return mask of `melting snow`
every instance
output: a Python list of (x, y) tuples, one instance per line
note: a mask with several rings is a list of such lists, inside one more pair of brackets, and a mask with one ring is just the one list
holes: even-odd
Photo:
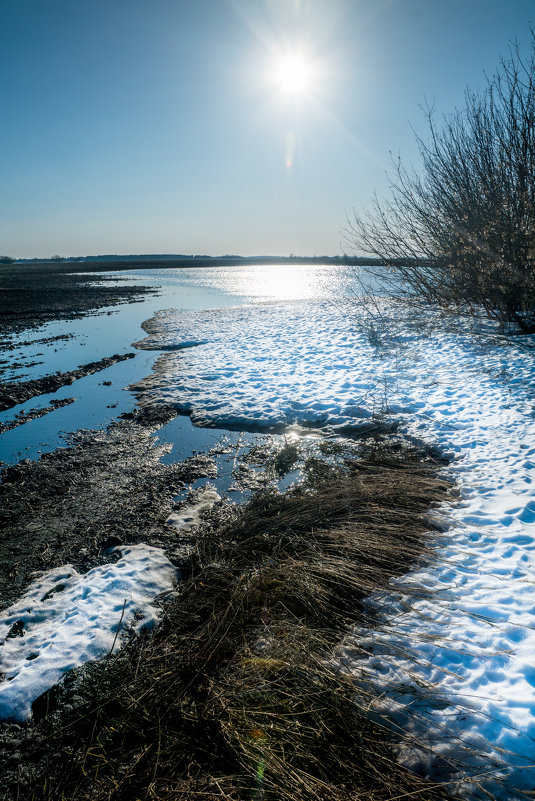
[(103, 657), (120, 644), (119, 627), (135, 624), (136, 629), (155, 624), (160, 616), (155, 600), (158, 595), (172, 591), (176, 577), (176, 570), (160, 549), (144, 545), (120, 547), (121, 558), (115, 563), (97, 567), (81, 575), (70, 565), (53, 569), (41, 575), (30, 587), (23, 597), (3, 612), (0, 621), (0, 671), (5, 677), (0, 686), (0, 717), (22, 721), (31, 718), (32, 701), (59, 681), (66, 672), (87, 662)]
[[(326, 302), (296, 301), (206, 311), (161, 313), (151, 321), (143, 347), (163, 351), (156, 372), (137, 388), (154, 402), (172, 403), (199, 425), (246, 430), (300, 424), (341, 430), (359, 426), (376, 412), (387, 410), (409, 434), (436, 444), (455, 456), (448, 472), (458, 483), (461, 501), (444, 510), (454, 523), (437, 549), (435, 564), (405, 578), (431, 592), (403, 607), (403, 580), (387, 602), (398, 609), (394, 630), (379, 633), (368, 643), (373, 655), (367, 662), (355, 657), (348, 640), (342, 657), (351, 670), (369, 673), (391, 706), (407, 704), (399, 684), (432, 685), (428, 704), (419, 700), (421, 718), (441, 733), (449, 732), (486, 755), (486, 766), (505, 765), (510, 781), (496, 791), (502, 799), (520, 798), (512, 786), (533, 791), (535, 776), (525, 765), (535, 764), (535, 490), (532, 482), (535, 468), (535, 353), (528, 338), (491, 341), (438, 329), (426, 336), (411, 326), (401, 332), (402, 348), (375, 350), (359, 324), (357, 309)], [(160, 550), (141, 545), (121, 549), (122, 559), (81, 576), (69, 565), (43, 575), (0, 621), (0, 669), (6, 677), (0, 685), (0, 717), (28, 718), (32, 701), (71, 668), (111, 651), (124, 605), (123, 625), (133, 621), (136, 611), (145, 614), (142, 625), (158, 619), (153, 597), (172, 588), (175, 571)], [(189, 527), (204, 510), (200, 508), (177, 513), (171, 521), (180, 529)], [(454, 740), (444, 736), (435, 749), (454, 748)], [(401, 757), (414, 765), (417, 757), (407, 752)], [(401, 656), (400, 643), (411, 658)], [(197, 499), (210, 504), (215, 498)]]
[[(151, 323), (146, 347), (159, 348), (206, 340), (194, 348), (170, 352), (160, 358), (156, 371), (140, 388), (153, 401), (172, 403), (200, 426), (255, 428), (295, 423), (336, 428), (357, 427), (366, 417), (385, 408), (401, 422), (407, 433), (439, 445), (456, 457), (448, 472), (459, 484), (462, 500), (448, 511), (454, 523), (434, 565), (406, 578), (432, 591), (432, 598), (412, 602), (412, 608), (395, 618), (396, 632), (379, 635), (372, 644), (377, 654), (366, 663), (354, 659), (348, 643), (344, 658), (354, 671), (366, 670), (394, 701), (400, 684), (411, 674), (418, 682), (434, 684), (443, 702), (440, 710), (432, 705), (422, 711), (439, 730), (443, 727), (497, 761), (504, 759), (512, 776), (501, 797), (515, 798), (512, 784), (533, 790), (535, 774), (519, 766), (535, 763), (535, 587), (533, 575), (535, 552), (535, 422), (533, 414), (535, 353), (529, 349), (530, 339), (486, 340), (438, 329), (427, 336), (408, 326), (402, 333), (403, 348), (376, 351), (358, 325), (357, 313), (329, 303), (296, 302), (198, 312), (159, 314)], [(411, 659), (388, 656), (400, 638)]]
[(181, 533), (188, 532), (200, 524), (205, 513), (210, 511), (221, 498), (219, 494), (213, 489), (209, 487), (201, 490), (196, 496), (195, 500), (172, 513), (166, 522), (172, 525)]

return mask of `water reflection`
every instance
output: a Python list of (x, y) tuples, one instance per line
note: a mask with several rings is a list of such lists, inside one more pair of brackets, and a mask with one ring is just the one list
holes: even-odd
[(238, 266), (231, 268), (208, 268), (204, 270), (196, 270), (195, 281), (205, 285), (217, 286), (225, 292), (242, 297), (248, 301), (271, 301), (340, 298), (355, 290), (355, 270), (344, 266), (288, 264), (279, 265), (267, 264)]
[[(53, 322), (43, 326), (30, 337), (27, 332), (11, 337), (15, 348), (9, 355), (9, 363), (3, 368), (7, 380), (29, 380), (57, 371), (65, 371), (112, 354), (133, 350), (131, 343), (143, 337), (140, 325), (161, 309), (204, 310), (256, 303), (340, 298), (359, 292), (355, 268), (338, 265), (261, 263), (189, 268), (144, 268), (137, 270), (119, 270), (105, 275), (110, 285), (128, 280), (134, 284), (160, 287), (158, 294), (147, 296), (140, 302), (102, 309), (99, 313), (78, 320)], [(76, 402), (5, 433), (0, 437), (0, 459), (12, 463), (23, 457), (34, 458), (65, 443), (65, 434), (82, 427), (100, 428), (135, 405), (135, 397), (122, 389), (138, 382), (151, 372), (154, 354), (138, 354), (135, 359), (108, 367), (105, 378), (113, 383), (108, 386), (103, 385), (104, 377), (99, 373), (79, 380), (54, 394), (42, 396), (0, 413), (0, 422), (9, 423), (21, 411), (46, 406), (52, 398), (77, 397)], [(62, 339), (43, 346), (43, 337)], [(195, 430), (187, 419), (188, 431), (194, 439)], [(21, 369), (8, 369), (14, 361), (20, 362)]]
[[(359, 268), (339, 265), (315, 264), (242, 264), (208, 267), (180, 268), (159, 268), (144, 270), (119, 271), (106, 275), (117, 275), (120, 283), (127, 277), (137, 284), (154, 285), (161, 287), (162, 295), (174, 294), (178, 302), (174, 304), (182, 308), (205, 308), (233, 305), (237, 302), (242, 303), (291, 300), (338, 299), (360, 293)], [(178, 288), (183, 300), (176, 296)]]

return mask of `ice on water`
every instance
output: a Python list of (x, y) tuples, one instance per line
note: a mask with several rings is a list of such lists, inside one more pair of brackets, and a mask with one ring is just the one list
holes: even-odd
[[(535, 489), (532, 483), (535, 465), (534, 370), (535, 356), (529, 339), (485, 339), (440, 328), (423, 335), (414, 325), (401, 332), (402, 347), (378, 350), (370, 342), (358, 322), (358, 312), (333, 303), (299, 301), (199, 312), (160, 314), (152, 321), (146, 346), (159, 347), (205, 339), (203, 345), (164, 354), (143, 390), (153, 400), (173, 403), (199, 426), (265, 427), (289, 423), (345, 428), (362, 424), (362, 420), (382, 410), (399, 420), (407, 433), (440, 446), (455, 457), (447, 471), (458, 483), (460, 498), (447, 510), (453, 523), (433, 565), (406, 579), (432, 591), (430, 600), (422, 598), (396, 619), (396, 632), (385, 633), (374, 641), (376, 656), (367, 663), (352, 659), (350, 642), (346, 645), (345, 660), (355, 671), (366, 670), (392, 699), (409, 672), (443, 698), (442, 710), (430, 706), (427, 712), (438, 729), (443, 726), (470, 744), (511, 765), (535, 764)], [(534, 771), (515, 769), (514, 782), (528, 789), (535, 786)], [(387, 656), (399, 637), (412, 659)], [(513, 798), (510, 784), (503, 797)]]

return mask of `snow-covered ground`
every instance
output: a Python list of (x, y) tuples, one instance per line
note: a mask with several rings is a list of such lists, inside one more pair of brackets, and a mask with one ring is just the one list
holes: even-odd
[(31, 718), (33, 700), (58, 682), (67, 671), (104, 656), (120, 645), (120, 630), (133, 625), (136, 629), (156, 624), (160, 610), (155, 601), (158, 596), (172, 592), (176, 578), (176, 570), (160, 549), (145, 545), (121, 546), (118, 561), (95, 568), (81, 575), (69, 564), (41, 574), (17, 602), (2, 612), (0, 619), (0, 672), (5, 678), (0, 684), (0, 717), (22, 721)]
[[(284, 266), (275, 292), (266, 281), (253, 284), (259, 271), (233, 269), (179, 273), (184, 286), (218, 287), (248, 305), (160, 313), (151, 321), (143, 347), (162, 351), (153, 374), (138, 387), (142, 398), (173, 403), (198, 426), (256, 430), (295, 424), (339, 431), (360, 426), (376, 413), (387, 412), (411, 436), (436, 444), (454, 457), (446, 472), (457, 482), (461, 497), (441, 513), (450, 518), (450, 529), (437, 545), (434, 563), (402, 579), (388, 599), (372, 599), (399, 611), (392, 627), (369, 638), (370, 659), (362, 660), (348, 638), (340, 659), (352, 672), (371, 674), (387, 706), (400, 708), (412, 699), (406, 682), (419, 682), (418, 716), (411, 718), (417, 734), (432, 725), (442, 738), (434, 750), (455, 754), (460, 740), (486, 755), (473, 769), (480, 772), (500, 770), (510, 778), (502, 787), (489, 785), (503, 799), (521, 798), (513, 787), (534, 790), (535, 771), (522, 765), (535, 765), (535, 489), (532, 483), (535, 465), (535, 352), (529, 339), (492, 340), (437, 328), (429, 333), (398, 325), (396, 347), (375, 348), (359, 321), (357, 305), (343, 305), (329, 289), (318, 292), (318, 284), (303, 284), (303, 275)], [(118, 570), (117, 563), (79, 577), (71, 569), (44, 577), (0, 621), (2, 639), (20, 619), (28, 634), (6, 639), (0, 650), (0, 669), (10, 681), (0, 683), (0, 715), (16, 709), (20, 718), (27, 716), (34, 690), (26, 692), (25, 677), (49, 670), (44, 656), (58, 646), (57, 662), (50, 661), (50, 684), (71, 666), (110, 651), (127, 592), (123, 587), (109, 596), (97, 588), (106, 570)], [(85, 614), (83, 604), (92, 594), (101, 599), (109, 619), (99, 652), (87, 640), (93, 624), (85, 623), (64, 638), (58, 619), (70, 626), (70, 617), (105, 618), (104, 612)], [(170, 583), (169, 567), (161, 563), (162, 588), (153, 575), (137, 607), (151, 615), (150, 598)], [(404, 598), (404, 584), (423, 588), (419, 597)], [(182, 509), (172, 521), (179, 528), (190, 523)], [(421, 756), (407, 751), (400, 756), (414, 766)], [(82, 644), (77, 657), (68, 650), (77, 639)], [(317, 271), (325, 286), (334, 272)], [(51, 595), (55, 579), (66, 587)], [(187, 512), (193, 521), (202, 507)], [(123, 560), (135, 557), (123, 549)], [(473, 785), (466, 795), (477, 797)], [(288, 289), (290, 272), (295, 280)]]
[[(512, 774), (502, 798), (514, 798), (514, 784), (530, 790), (535, 786), (535, 770), (518, 766), (535, 764), (535, 489), (532, 483), (535, 465), (535, 423), (534, 414), (535, 354), (526, 338), (503, 341), (436, 329), (425, 335), (413, 327), (400, 332), (399, 347), (380, 349), (373, 347), (355, 317), (355, 308), (324, 302), (298, 301), (198, 312), (159, 314), (151, 323), (145, 346), (173, 348), (196, 340), (205, 344), (164, 353), (154, 373), (144, 384), (144, 391), (153, 401), (172, 402), (198, 425), (251, 428), (293, 423), (343, 429), (358, 425), (375, 413), (387, 409), (410, 435), (437, 444), (455, 458), (447, 472), (458, 482), (461, 498), (447, 510), (452, 525), (433, 565), (405, 578), (429, 591), (429, 597), (417, 600), (395, 619), (395, 632), (378, 635), (373, 644), (375, 655), (365, 663), (353, 655), (348, 641), (343, 659), (352, 670), (370, 673), (392, 703), (400, 698), (399, 685), (410, 675), (432, 688), (435, 699), (419, 708), (424, 719), (431, 714), (434, 726), (448, 731), (449, 748), (456, 750), (455, 736), (485, 753), (486, 770), (493, 771), (493, 759)], [(400, 641), (411, 658), (404, 659), (398, 652)]]
[[(0, 613), (0, 677), (0, 719), (29, 720), (32, 715), (32, 703), (43, 693), (59, 682), (68, 671), (110, 654), (121, 646), (123, 631), (154, 626), (159, 621), (161, 608), (159, 601), (170, 597), (180, 575), (161, 549), (146, 545), (131, 545), (112, 549), (118, 557), (117, 562), (101, 565), (81, 575), (69, 564), (39, 574), (22, 597), (9, 608)], [(203, 515), (221, 498), (212, 487), (206, 486), (195, 492), (190, 502), (171, 514), (168, 520), (182, 536), (201, 523)], [(188, 552), (188, 547), (183, 545), (184, 557)]]

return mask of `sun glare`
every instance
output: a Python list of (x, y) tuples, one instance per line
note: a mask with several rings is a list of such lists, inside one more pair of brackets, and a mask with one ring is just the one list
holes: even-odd
[(279, 89), (286, 94), (293, 95), (301, 95), (308, 92), (311, 88), (312, 84), (312, 70), (310, 65), (302, 54), (292, 54), (281, 56), (274, 68), (274, 80)]
[(303, 99), (314, 94), (317, 88), (318, 78), (316, 65), (311, 58), (301, 51), (279, 53), (274, 59), (270, 72), (271, 82), (275, 89), (281, 96), (286, 98)]

